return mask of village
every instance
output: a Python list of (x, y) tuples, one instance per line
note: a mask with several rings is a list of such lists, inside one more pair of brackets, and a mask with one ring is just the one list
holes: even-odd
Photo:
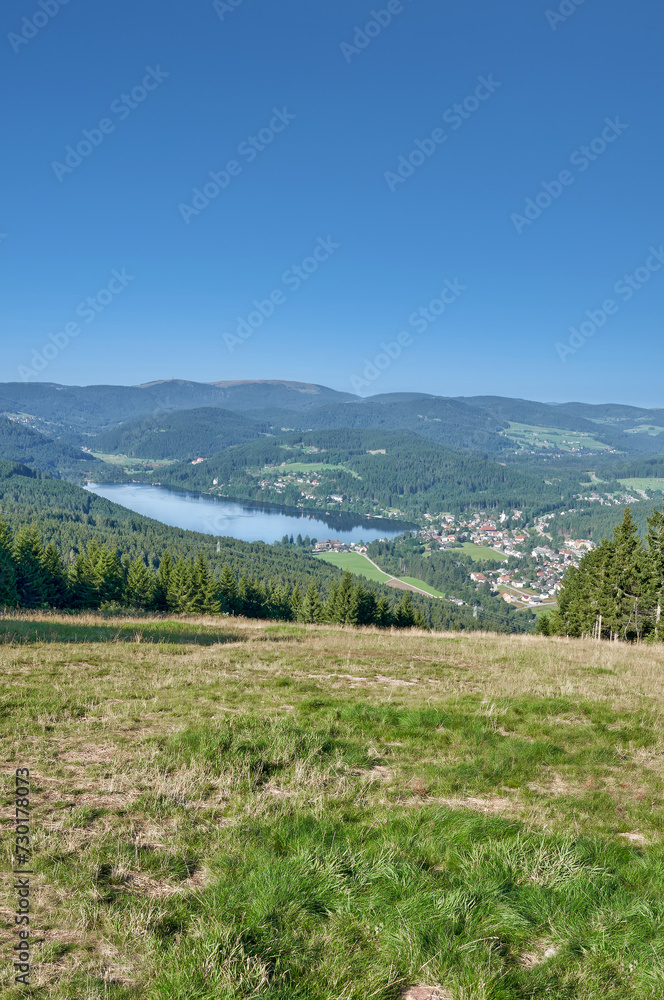
[[(468, 574), (478, 590), (487, 583), (494, 594), (501, 594), (504, 600), (517, 608), (553, 606), (561, 589), (564, 573), (571, 566), (577, 567), (583, 555), (595, 547), (593, 542), (586, 539), (566, 539), (564, 545), (557, 548), (545, 530), (549, 517), (538, 518), (532, 530), (506, 527), (505, 521), (520, 521), (523, 512), (516, 510), (509, 515), (504, 513), (495, 518), (485, 518), (478, 514), (467, 516), (426, 514), (425, 518), (434, 523), (418, 532), (418, 539), (425, 545), (425, 551), (455, 551), (469, 555), (478, 562), (491, 562), (494, 552), (496, 561), (507, 563), (505, 567), (487, 568), (482, 571), (472, 569)], [(340, 540), (329, 539), (315, 542), (314, 550), (320, 553), (367, 552), (367, 546), (361, 543), (346, 543)], [(522, 565), (515, 565), (514, 560), (519, 560)]]

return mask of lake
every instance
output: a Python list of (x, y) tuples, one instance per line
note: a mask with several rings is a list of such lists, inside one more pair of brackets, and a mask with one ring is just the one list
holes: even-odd
[(355, 515), (301, 511), (248, 501), (235, 501), (211, 497), (203, 494), (170, 489), (166, 487), (135, 483), (123, 484), (104, 484), (88, 483), (86, 488), (90, 491), (140, 514), (147, 516), (170, 526), (220, 536), (226, 536), (249, 542), (260, 541), (271, 543), (281, 540), (284, 535), (308, 535), (319, 540), (331, 538), (347, 542), (368, 542), (383, 538), (392, 538), (416, 526), (407, 523)]

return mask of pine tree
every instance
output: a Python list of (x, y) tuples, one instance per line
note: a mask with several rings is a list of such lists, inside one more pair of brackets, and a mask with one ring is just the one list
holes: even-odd
[(367, 626), (372, 625), (377, 623), (377, 600), (373, 589), (367, 590), (360, 584), (356, 590), (357, 612), (357, 624)]
[(181, 555), (173, 568), (170, 576), (167, 599), (169, 609), (178, 613), (186, 613), (189, 609), (193, 594), (191, 572)]
[(13, 555), (13, 548), (11, 535), (5, 523), (0, 521), (0, 607), (14, 607), (18, 602), (16, 571)]
[(334, 620), (336, 623), (352, 625), (357, 624), (359, 608), (359, 597), (357, 588), (353, 586), (352, 576), (348, 570), (346, 570), (339, 585), (336, 596), (336, 608)]
[(218, 585), (218, 589), (222, 610), (228, 614), (234, 615), (238, 614), (241, 606), (238, 590), (236, 578), (232, 570), (228, 564), (225, 564), (222, 570)]
[(412, 604), (412, 600), (409, 592), (405, 592), (395, 611), (395, 624), (397, 628), (409, 628), (415, 626), (415, 612)]
[(189, 610), (196, 613), (207, 614), (218, 614), (221, 610), (221, 603), (219, 599), (217, 586), (210, 572), (207, 561), (203, 555), (199, 554), (192, 568), (191, 574), (192, 582), (192, 596), (190, 602)]
[(664, 607), (664, 507), (662, 511), (655, 509), (647, 519), (648, 526), (647, 539), (647, 581), (646, 592), (651, 631), (659, 638), (664, 634), (664, 625), (662, 618)]
[(324, 607), (324, 620), (328, 622), (333, 623), (337, 621), (337, 604), (339, 587), (336, 581), (334, 581), (331, 586)]
[(290, 600), (292, 620), (297, 620), (302, 606), (302, 597), (298, 586), (296, 585), (293, 589), (290, 596)]
[(615, 529), (613, 539), (613, 560), (611, 570), (611, 577), (614, 627), (625, 639), (638, 638), (641, 634), (643, 623), (643, 613), (639, 622), (640, 601), (644, 580), (643, 573), (644, 551), (638, 534), (638, 530), (628, 505), (625, 510), (623, 521)]
[(307, 623), (317, 623), (323, 621), (323, 607), (318, 590), (313, 580), (309, 586), (298, 615), (298, 620)]
[(154, 605), (155, 591), (155, 579), (142, 558), (138, 557), (131, 562), (128, 570), (124, 595), (125, 601), (130, 605), (150, 611)]
[(166, 611), (168, 608), (168, 594), (171, 575), (173, 568), (173, 560), (167, 549), (163, 554), (159, 563), (156, 580), (154, 598), (155, 608), (160, 611)]
[(377, 626), (381, 628), (390, 628), (393, 623), (393, 617), (389, 602), (383, 594), (378, 601), (375, 619)]
[(69, 607), (80, 610), (95, 607), (97, 599), (94, 585), (92, 581), (90, 569), (87, 557), (81, 553), (75, 557), (68, 570), (67, 577)]
[(65, 569), (59, 551), (51, 540), (44, 551), (42, 562), (46, 577), (46, 603), (50, 606), (56, 608), (63, 608), (68, 606), (68, 590)]
[(123, 595), (125, 582), (123, 569), (116, 550), (111, 550), (104, 545), (99, 550), (95, 549), (93, 561), (89, 560), (91, 572), (91, 580), (96, 593), (97, 602), (100, 604), (108, 602), (121, 602)]
[(44, 552), (42, 541), (38, 532), (32, 525), (20, 529), (15, 538), (13, 553), (17, 577), (17, 588), (19, 604), (23, 607), (32, 608), (45, 606), (47, 602), (47, 575), (43, 564)]

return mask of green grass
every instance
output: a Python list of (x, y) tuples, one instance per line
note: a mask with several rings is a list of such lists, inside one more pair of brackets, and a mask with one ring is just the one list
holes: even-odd
[(435, 597), (444, 598), (446, 595), (421, 579), (404, 576), (399, 578), (399, 579), (408, 584), (426, 592), (427, 593)]
[(651, 477), (653, 478), (628, 478), (619, 480), (620, 483), (631, 489), (638, 489), (646, 491), (664, 492), (664, 478)]
[(322, 553), (317, 555), (317, 557), (345, 571), (347, 570), (353, 574), (362, 576), (374, 582), (384, 583), (392, 578), (379, 570), (361, 554), (353, 552), (347, 553)]
[(577, 432), (549, 427), (544, 427), (511, 422), (506, 436), (528, 449), (538, 449), (562, 451), (603, 451), (608, 449), (609, 445), (601, 442), (586, 432)]
[[(393, 578), (378, 569), (361, 554), (351, 552), (349, 553), (323, 553), (316, 556), (343, 570), (347, 570), (353, 574), (362, 576), (374, 582), (384, 583)], [(436, 597), (446, 596), (424, 581), (417, 578), (405, 577), (398, 577), (404, 582)]]
[(508, 557), (504, 554), (487, 546), (481, 546), (471, 542), (466, 542), (461, 544), (460, 549), (467, 555), (469, 555), (472, 560), (477, 562), (490, 560), (501, 561), (505, 561)]
[[(17, 989), (8, 961), (0, 969), (0, 989), (5, 997), (102, 1000), (241, 1000), (396, 1000), (412, 985), (438, 986), (450, 1000), (634, 1000), (661, 997), (664, 942), (664, 738), (663, 648), (508, 636), (403, 634), (233, 621), (223, 641), (210, 647), (172, 637), (210, 634), (208, 620), (115, 622), (82, 616), (77, 645), (52, 641), (56, 617), (24, 616), (2, 619), (3, 629), (31, 627), (39, 641), (0, 644), (2, 671), (0, 751), (5, 762), (4, 809), (9, 817), (13, 767), (30, 765), (36, 906), (32, 989)], [(150, 642), (99, 641), (98, 631), (113, 627), (150, 628)]]
[(292, 462), (288, 462), (286, 466), (270, 467), (263, 468), (262, 472), (272, 474), (278, 476), (290, 473), (319, 473), (327, 471), (337, 471), (339, 470), (347, 472), (355, 478), (360, 479), (360, 476), (342, 464), (337, 464)]
[(178, 460), (164, 459), (135, 458), (121, 455), (94, 452), (93, 456), (107, 464), (120, 466), (129, 470), (146, 466), (151, 466), (155, 468), (161, 468), (175, 463)]

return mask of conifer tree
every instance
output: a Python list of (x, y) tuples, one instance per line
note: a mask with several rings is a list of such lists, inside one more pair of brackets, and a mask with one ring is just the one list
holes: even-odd
[(407, 590), (396, 608), (394, 617), (396, 628), (409, 628), (415, 626), (415, 614), (410, 594)]
[(67, 577), (69, 606), (78, 610), (91, 608), (95, 606), (97, 602), (95, 588), (91, 578), (90, 568), (87, 557), (83, 554), (79, 553), (69, 567)]
[(190, 569), (181, 555), (173, 567), (170, 577), (167, 598), (169, 610), (184, 614), (188, 611), (193, 594)]
[(17, 534), (14, 543), (13, 555), (16, 568), (18, 600), (22, 607), (33, 608), (46, 606), (47, 600), (47, 575), (43, 564), (44, 552), (41, 538), (35, 527), (31, 526), (21, 527)]
[(230, 566), (226, 563), (222, 570), (218, 585), (218, 589), (222, 610), (228, 614), (235, 615), (239, 613), (241, 605), (236, 578)]
[(61, 608), (67, 607), (68, 599), (66, 572), (59, 552), (52, 540), (45, 548), (42, 561), (46, 577), (46, 602), (50, 607)]
[(376, 624), (377, 614), (377, 600), (373, 589), (367, 590), (359, 583), (356, 590), (357, 614), (357, 625), (371, 625)]
[(616, 630), (626, 639), (639, 637), (643, 626), (643, 613), (639, 622), (639, 611), (643, 611), (639, 604), (643, 588), (644, 577), (643, 573), (644, 551), (639, 537), (636, 523), (628, 505), (621, 523), (615, 529), (613, 539), (613, 556), (610, 576), (613, 594), (613, 615)]
[(163, 554), (159, 562), (156, 579), (154, 595), (155, 609), (165, 612), (168, 608), (168, 594), (171, 575), (173, 568), (173, 560), (167, 549)]
[(298, 615), (298, 620), (307, 623), (317, 623), (323, 620), (323, 607), (318, 590), (313, 580), (309, 586)]
[(192, 588), (192, 593), (189, 610), (193, 612), (204, 614), (218, 614), (221, 609), (217, 586), (210, 572), (207, 561), (203, 555), (199, 553), (191, 570)]
[(118, 602), (122, 600), (125, 582), (123, 569), (117, 551), (110, 549), (105, 545), (94, 553), (95, 557), (91, 567), (91, 581), (94, 587), (98, 603), (113, 602)]
[(302, 606), (302, 597), (298, 586), (296, 585), (291, 593), (290, 599), (292, 620), (297, 620)]
[(336, 596), (336, 607), (334, 621), (341, 624), (356, 625), (358, 620), (359, 604), (359, 597), (357, 589), (353, 586), (352, 577), (349, 571), (346, 570), (339, 585)]
[(128, 604), (146, 610), (150, 610), (154, 607), (155, 589), (155, 579), (142, 558), (138, 557), (130, 563), (127, 575), (124, 598)]
[(0, 607), (14, 607), (18, 602), (18, 597), (15, 565), (12, 552), (13, 548), (11, 535), (5, 523), (0, 520)]
[(655, 509), (647, 519), (648, 529), (646, 538), (647, 544), (647, 602), (649, 613), (651, 629), (658, 639), (664, 635), (664, 623), (662, 619), (664, 608), (664, 507), (662, 511)]
[(377, 604), (375, 620), (378, 627), (383, 628), (390, 628), (393, 623), (393, 617), (389, 602), (383, 594), (379, 599)]

